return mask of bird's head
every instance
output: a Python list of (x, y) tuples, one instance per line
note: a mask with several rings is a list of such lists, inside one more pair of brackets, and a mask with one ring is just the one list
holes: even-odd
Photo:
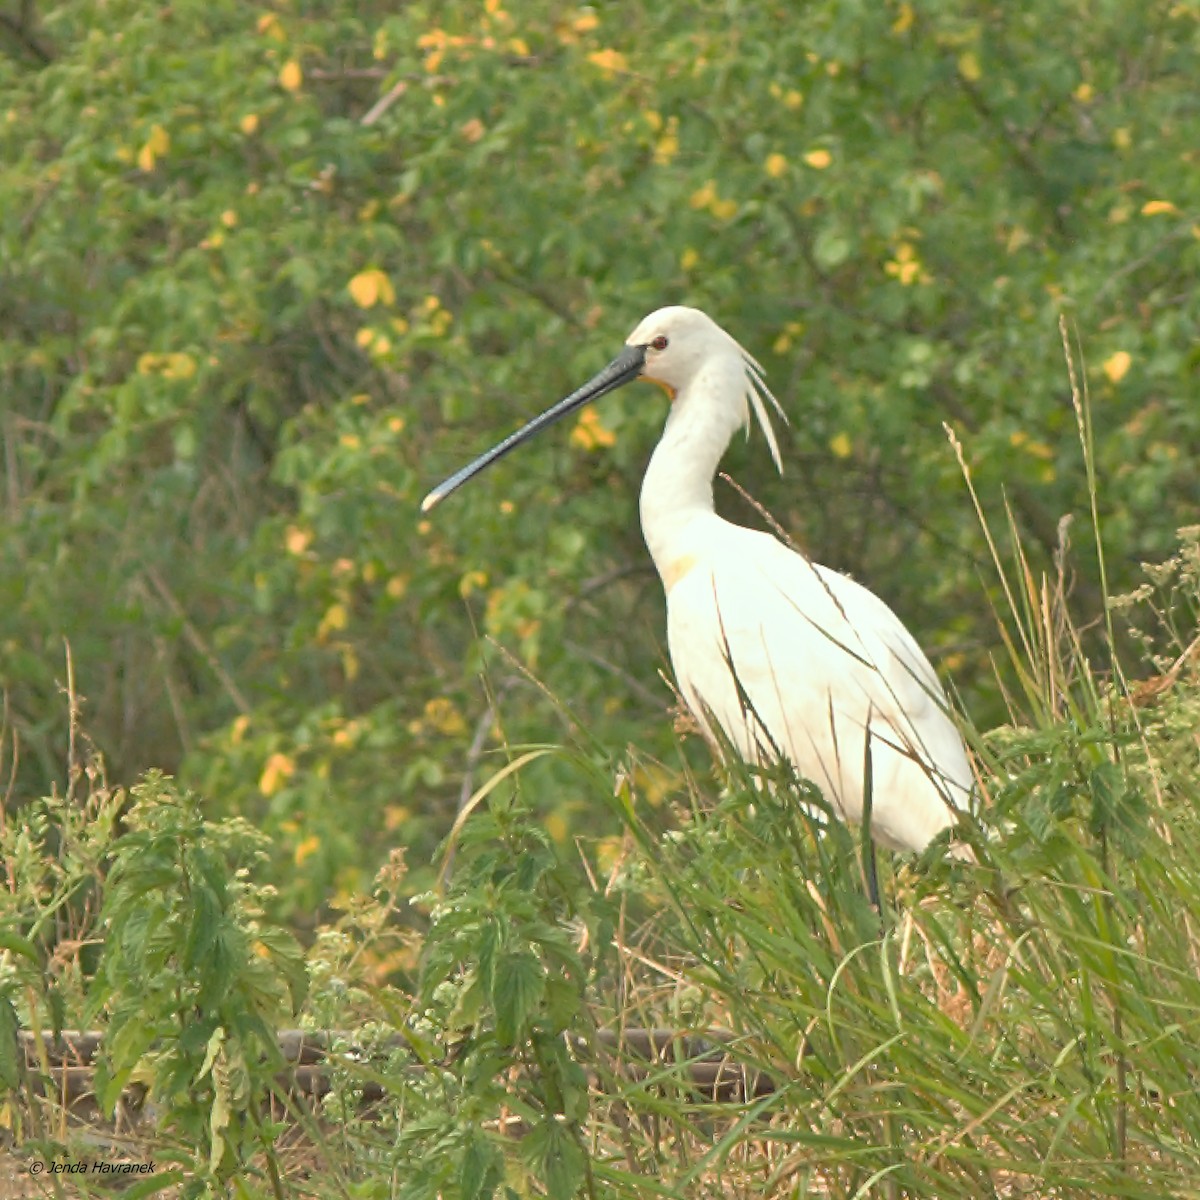
[(761, 367), (732, 337), (702, 311), (684, 306), (670, 306), (658, 309), (642, 320), (628, 337), (621, 353), (588, 382), (439, 485), (422, 501), (422, 511), (428, 511), (472, 477), (542, 429), (585, 404), (640, 377), (662, 385), (673, 400), (706, 372), (712, 372), (716, 399), (737, 404), (741, 423), (748, 424), (752, 411), (766, 437), (775, 463), (782, 470), (778, 444), (767, 411), (768, 400), (786, 422), (786, 415), (765, 384)]
[(741, 360), (742, 352), (737, 343), (706, 314), (697, 309), (681, 306), (668, 306), (657, 310), (643, 319), (626, 339), (626, 346), (643, 352), (642, 377), (663, 385), (672, 399), (695, 378), (700, 369), (717, 358)]
[[(642, 350), (643, 360), (640, 376), (662, 385), (673, 400), (695, 382), (714, 402), (737, 404), (739, 422), (749, 427), (752, 412), (762, 429), (777, 467), (782, 470), (781, 455), (765, 402), (769, 402), (786, 423), (787, 416), (766, 385), (762, 368), (744, 348), (704, 312), (686, 306), (667, 306), (644, 317), (625, 342), (630, 351)], [(705, 390), (703, 375), (711, 386)]]

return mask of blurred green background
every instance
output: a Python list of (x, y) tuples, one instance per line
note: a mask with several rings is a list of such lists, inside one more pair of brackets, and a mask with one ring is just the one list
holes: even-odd
[[(1114, 592), (1134, 587), (1199, 512), (1200, 8), (1196, 3), (813, 3), (411, 4), (97, 0), (31, 6), (8, 0), (0, 8), (0, 678), (5, 697), (7, 805), (50, 791), (67, 758), (66, 642), (85, 727), (118, 781), (160, 766), (202, 792), (215, 814), (244, 813), (271, 834), (281, 913), (303, 928), (322, 906), (365, 885), (392, 846), (407, 846), (415, 888), (465, 794), (504, 763), (504, 745), (561, 740), (569, 713), (604, 744), (641, 746), (650, 798), (680, 767), (669, 711), (662, 598), (637, 528), (637, 484), (665, 413), (657, 389), (629, 388), (486, 475), (425, 521), (416, 508), (428, 487), (606, 363), (644, 312), (676, 301), (704, 307), (762, 361), (791, 419), (780, 480), (760, 439), (735, 443), (726, 466), (816, 558), (863, 580), (901, 614), (983, 728), (1002, 719), (984, 545), (942, 422), (962, 437), (985, 506), (1009, 505), (1038, 568), (1052, 561), (1063, 515), (1086, 513), (1088, 498), (1058, 320), (1076, 330), (1095, 418), (1101, 516)], [(560, 842), (599, 823), (553, 756), (523, 772), (523, 789)], [(1102, 615), (1090, 568), (1073, 589), (1082, 621)], [(718, 484), (718, 507), (733, 519), (762, 522), (731, 489)], [(1086, 520), (1072, 528), (1077, 558), (1091, 563)]]

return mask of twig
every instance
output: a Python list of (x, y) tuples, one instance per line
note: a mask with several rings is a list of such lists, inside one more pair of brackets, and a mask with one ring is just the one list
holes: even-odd
[(366, 128), (374, 125), (407, 90), (410, 82), (406, 79), (400, 79), (364, 114), (359, 123)]
[(180, 622), (185, 636), (194, 649), (202, 656), (224, 687), (241, 715), (250, 716), (251, 706), (233, 679), (192, 622), (181, 604), (155, 569), (149, 566), (144, 573), (160, 597)]
[(24, 5), (21, 19), (17, 20), (0, 13), (0, 29), (6, 30), (13, 38), (44, 66), (49, 65), (53, 60), (51, 53), (40, 44), (27, 29), (27, 22), (31, 12), (32, 5)]
[(63, 637), (67, 676), (66, 691), (68, 699), (68, 763), (66, 799), (71, 800), (80, 772), (77, 755), (77, 738), (80, 716), (80, 707), (76, 691), (72, 655), (69, 640)]

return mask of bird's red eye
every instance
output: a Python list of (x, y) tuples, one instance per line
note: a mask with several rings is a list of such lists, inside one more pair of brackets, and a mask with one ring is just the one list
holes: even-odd
[(653, 339), (650, 345), (654, 350), (659, 351), (665, 350), (670, 342), (666, 336), (660, 335)]

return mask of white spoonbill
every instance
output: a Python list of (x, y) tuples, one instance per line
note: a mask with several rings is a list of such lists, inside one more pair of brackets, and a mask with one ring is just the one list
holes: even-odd
[(849, 821), (861, 820), (869, 787), (871, 833), (885, 847), (920, 852), (971, 803), (972, 775), (963, 742), (933, 668), (910, 633), (884, 602), (854, 580), (810, 561), (769, 534), (734, 525), (715, 514), (711, 481), (733, 434), (757, 417), (779, 470), (782, 464), (766, 401), (787, 420), (754, 359), (703, 311), (674, 305), (655, 311), (636, 326), (621, 353), (593, 379), (439, 485), (421, 503), (426, 512), (468, 480), (542, 429), (586, 403), (640, 377), (664, 385), (672, 401), (665, 428), (645, 474), (639, 503), (643, 533), (666, 593), (670, 655), (680, 691), (711, 742), (713, 719), (744, 760), (760, 765), (784, 756)]

